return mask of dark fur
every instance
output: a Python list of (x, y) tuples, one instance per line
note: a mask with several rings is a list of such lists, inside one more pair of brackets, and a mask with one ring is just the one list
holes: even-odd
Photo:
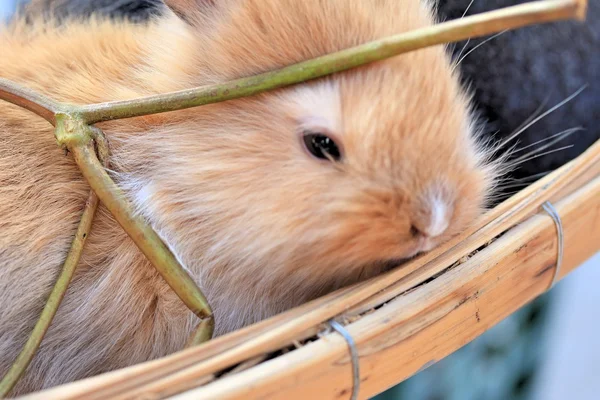
[(161, 0), (32, 0), (31, 3), (35, 6), (25, 11), (30, 13), (45, 12), (52, 10), (53, 15), (61, 19), (70, 16), (75, 16), (85, 18), (91, 16), (92, 14), (103, 15), (113, 18), (127, 18), (134, 21), (144, 21), (153, 16), (158, 15), (162, 12), (164, 6)]
[[(575, 144), (572, 148), (541, 157), (525, 163), (514, 173), (518, 177), (523, 177), (557, 168), (578, 155), (600, 138), (600, 127), (597, 121), (600, 116), (600, 1), (590, 1), (586, 23), (572, 22), (561, 22), (529, 27), (507, 32), (476, 49), (460, 65), (464, 81), (474, 92), (475, 102), (482, 116), (489, 124), (487, 130), (491, 135), (496, 131), (499, 138), (506, 137), (518, 128), (538, 107), (546, 102), (545, 110), (567, 98), (584, 85), (589, 85), (581, 94), (568, 104), (538, 122), (520, 136), (520, 145), (527, 145), (564, 130), (578, 126), (585, 128), (585, 132), (579, 132), (553, 147)], [(461, 17), (471, 0), (439, 0), (439, 17), (447, 20)], [(475, 0), (467, 15), (526, 2), (513, 0)], [(476, 39), (470, 41), (463, 53), (464, 54), (486, 39)], [(456, 57), (465, 43), (458, 43), (453, 50)]]

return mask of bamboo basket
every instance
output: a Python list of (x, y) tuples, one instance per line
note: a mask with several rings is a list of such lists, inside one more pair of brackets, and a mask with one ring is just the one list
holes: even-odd
[[(402, 381), (460, 348), (548, 289), (600, 249), (600, 149), (599, 141), (579, 157), (524, 189), (484, 215), (467, 231), (443, 245), (405, 265), (378, 277), (340, 290), (254, 325), (163, 358), (29, 395), (24, 399), (243, 399), (302, 399), (312, 396), (321, 399), (368, 398)], [(0, 87), (0, 95), (42, 116), (58, 128), (70, 133), (68, 124), (60, 121), (61, 105), (27, 91), (11, 92)], [(102, 120), (101, 107), (88, 113), (80, 128)], [(183, 107), (137, 110), (138, 115), (200, 105), (196, 97)], [(117, 118), (131, 116), (129, 109), (116, 105)], [(570, 0), (553, 0), (540, 3), (560, 5)], [(101, 200), (105, 202), (84, 171), (84, 175)], [(573, 0), (581, 18), (581, 0)], [(241, 88), (241, 95), (253, 94), (252, 89)], [(478, 30), (481, 36), (498, 27)], [(541, 206), (549, 204), (554, 208), (546, 212)], [(553, 209), (558, 215), (558, 221), (550, 214)]]

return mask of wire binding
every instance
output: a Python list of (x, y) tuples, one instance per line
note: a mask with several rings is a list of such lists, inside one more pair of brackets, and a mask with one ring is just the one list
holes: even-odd
[(329, 323), (330, 327), (338, 333), (344, 338), (348, 345), (350, 352), (352, 365), (353, 383), (353, 388), (351, 398), (351, 400), (357, 400), (360, 387), (360, 381), (359, 358), (358, 351), (354, 340), (348, 331), (341, 324), (334, 320), (330, 320)]
[(558, 241), (557, 258), (556, 265), (552, 279), (549, 286), (547, 290), (549, 290), (553, 288), (559, 275), (560, 269), (562, 265), (564, 250), (564, 233), (563, 228), (562, 221), (558, 212), (552, 204), (547, 200), (542, 206), (542, 207), (550, 216), (553, 220), (555, 224), (557, 232)]

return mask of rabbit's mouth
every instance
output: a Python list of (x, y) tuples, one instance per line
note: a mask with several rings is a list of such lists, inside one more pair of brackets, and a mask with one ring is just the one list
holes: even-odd
[(436, 246), (432, 245), (427, 244), (427, 245), (417, 247), (414, 251), (410, 252), (406, 257), (396, 258), (385, 260), (380, 261), (377, 265), (381, 267), (381, 272), (387, 272), (400, 266), (429, 251)]
[(398, 258), (382, 261), (378, 263), (377, 263), (380, 267), (382, 272), (387, 272), (401, 266), (407, 262), (413, 259), (417, 254), (413, 256), (404, 258)]
[(424, 239), (417, 244), (413, 250), (409, 252), (405, 257), (400, 257), (383, 260), (374, 263), (375, 268), (374, 269), (377, 273), (381, 273), (390, 271), (414, 259), (422, 254), (427, 252), (436, 247), (437, 243), (430, 239)]

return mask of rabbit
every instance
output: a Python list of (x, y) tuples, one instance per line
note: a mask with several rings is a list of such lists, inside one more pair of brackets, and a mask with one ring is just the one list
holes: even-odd
[[(369, 278), (433, 248), (466, 229), (485, 210), (504, 167), (491, 157), (494, 147), (481, 138), (468, 96), (444, 46), (434, 46), (312, 81), (254, 96), (180, 111), (100, 123), (111, 147), (110, 172), (139, 213), (153, 226), (206, 295), (215, 316), (218, 336), (271, 316), (349, 284)], [(291, 0), (168, 0), (162, 16), (143, 23), (97, 17), (86, 21), (18, 18), (0, 30), (0, 75), (61, 101), (84, 104), (127, 99), (223, 82), (271, 70), (404, 31), (434, 24), (432, 5), (415, 0), (381, 0), (374, 2), (354, 0), (301, 1)], [(96, 216), (74, 279), (34, 360), (13, 394), (27, 393), (164, 356), (183, 348), (197, 321), (102, 205)], [(65, 258), (89, 190), (73, 160), (56, 146), (52, 127), (35, 114), (0, 101), (0, 374), (6, 371), (29, 335)]]

